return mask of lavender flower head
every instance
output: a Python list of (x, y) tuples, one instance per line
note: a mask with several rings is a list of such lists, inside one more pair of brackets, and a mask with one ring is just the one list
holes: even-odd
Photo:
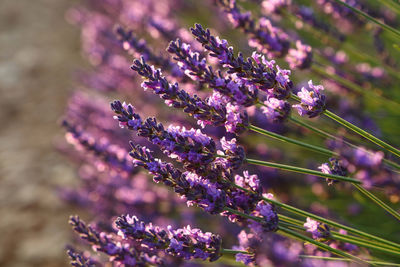
[[(271, 204), (264, 201), (260, 201), (257, 205), (254, 213), (252, 214), (255, 216), (262, 216), (264, 220), (261, 222), (252, 221), (249, 226), (253, 232), (259, 235), (266, 232), (276, 231), (278, 228), (278, 223), (279, 221), (277, 213), (274, 205)], [(272, 195), (268, 193), (267, 197), (272, 197)]]
[(261, 4), (263, 12), (267, 15), (271, 15), (277, 12), (279, 12), (279, 9), (287, 7), (291, 5), (293, 1), (289, 0), (263, 0)]
[(310, 67), (312, 62), (312, 50), (311, 46), (304, 44), (300, 41), (296, 41), (296, 49), (290, 48), (288, 54), (286, 57), (286, 61), (288, 62), (291, 69), (305, 69)]
[[(329, 158), (330, 164), (326, 163), (324, 163), (319, 167), (317, 168), (321, 170), (321, 172), (328, 174), (332, 174), (342, 176), (347, 176), (348, 172), (346, 168), (343, 166), (342, 162), (335, 158)], [(328, 179), (327, 178), (328, 185), (332, 185), (336, 180)]]
[(161, 261), (155, 255), (151, 256), (144, 252), (143, 251), (139, 251), (132, 247), (127, 243), (123, 243), (116, 241), (112, 235), (107, 234), (104, 232), (99, 233), (90, 226), (88, 226), (77, 216), (70, 216), (70, 224), (73, 228), (80, 236), (81, 238), (85, 240), (91, 244), (94, 251), (98, 251), (104, 253), (110, 257), (110, 261), (121, 264), (125, 266), (146, 266), (147, 263), (154, 264), (161, 264)]
[(222, 240), (220, 236), (208, 232), (204, 233), (199, 229), (192, 229), (189, 225), (183, 228), (175, 230), (170, 226), (165, 230), (151, 224), (146, 224), (133, 216), (126, 215), (118, 218), (116, 222), (116, 225), (119, 230), (119, 233), (123, 238), (137, 242), (141, 245), (151, 249), (162, 250), (170, 255), (183, 258), (187, 260), (199, 258), (203, 260), (209, 259), (211, 261), (215, 261), (221, 256), (220, 252), (221, 248)]
[(330, 231), (329, 227), (325, 224), (323, 224), (319, 223), (319, 222), (307, 217), (307, 220), (305, 224), (304, 222), (304, 226), (306, 229), (306, 231), (311, 233), (314, 240), (315, 239), (318, 241), (323, 241), (329, 238), (330, 236)]
[(264, 101), (264, 106), (261, 107), (262, 112), (265, 114), (268, 120), (274, 123), (281, 123), (285, 121), (288, 117), (290, 113), (291, 107), (288, 101), (284, 100), (280, 100), (276, 98), (271, 97), (266, 101)]
[(306, 115), (310, 118), (315, 117), (323, 113), (326, 108), (326, 97), (321, 92), (325, 88), (321, 85), (313, 85), (311, 79), (308, 83), (309, 91), (304, 87), (302, 87), (300, 92), (296, 93), (302, 103), (298, 104), (292, 106), (297, 109), (299, 114), (302, 116)]

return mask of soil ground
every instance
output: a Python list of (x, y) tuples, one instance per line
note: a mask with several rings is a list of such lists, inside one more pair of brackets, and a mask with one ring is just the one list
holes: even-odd
[(65, 22), (64, 13), (75, 2), (66, 0), (1, 0), (0, 5), (0, 182), (0, 266), (67, 266), (67, 259), (64, 248), (71, 236), (71, 230), (68, 224), (68, 216), (75, 211), (65, 205), (57, 197), (54, 187), (72, 183), (75, 179), (75, 171), (69, 164), (54, 148), (55, 137), (61, 138), (63, 134), (59, 121), (64, 109), (69, 93), (73, 90), (72, 73), (83, 64), (79, 50), (79, 30)]

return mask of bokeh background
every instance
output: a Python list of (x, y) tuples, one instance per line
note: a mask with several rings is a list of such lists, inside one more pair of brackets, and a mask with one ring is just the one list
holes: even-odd
[[(65, 11), (79, 1), (65, 0), (0, 0), (0, 9), (0, 142), (0, 266), (68, 266), (64, 248), (73, 235), (68, 222), (69, 215), (78, 213), (82, 215), (84, 211), (78, 211), (62, 202), (56, 194), (56, 188), (78, 182), (75, 166), (55, 149), (55, 143), (64, 136), (64, 131), (60, 126), (60, 119), (65, 109), (67, 99), (74, 89), (73, 75), (76, 70), (84, 68), (89, 64), (81, 57), (79, 29), (67, 23), (65, 19)], [(340, 214), (345, 214), (344, 219), (349, 219), (374, 233), (399, 240), (400, 236), (396, 222), (388, 222), (383, 232), (374, 226), (385, 214), (367, 201), (362, 202), (364, 207), (373, 206), (363, 211), (363, 215), (353, 218), (344, 211), (353, 196), (337, 194), (336, 201), (329, 201), (322, 197), (322, 203)], [(366, 102), (369, 114), (379, 125), (385, 136), (395, 145), (399, 145), (398, 133), (400, 125), (394, 122), (397, 117), (392, 118), (383, 113), (376, 112), (377, 108), (372, 103)], [(292, 191), (299, 202), (304, 200), (303, 207), (316, 200), (321, 201), (321, 196), (312, 194), (308, 188), (299, 188)], [(240, 39), (241, 33), (237, 31), (225, 31), (223, 36), (238, 40), (239, 48), (246, 47), (246, 39)], [(213, 18), (193, 16), (189, 13), (183, 18), (188, 26), (196, 22), (203, 22)], [(400, 95), (397, 84), (390, 93), (395, 100)], [(286, 146), (273, 143), (279, 149)], [(302, 153), (291, 148), (290, 152)], [(216, 21), (205, 24), (215, 25)], [(398, 198), (394, 203), (399, 206)], [(202, 10), (199, 14), (208, 14)], [(247, 55), (252, 50), (246, 50)]]
[(72, 79), (73, 71), (85, 64), (80, 55), (79, 30), (66, 22), (64, 16), (67, 8), (77, 1), (63, 0), (1, 0), (0, 6), (0, 156), (0, 266), (67, 266), (67, 260), (64, 248), (72, 233), (68, 224), (68, 216), (75, 212), (60, 201), (55, 192), (55, 187), (72, 183), (76, 177), (73, 169), (65, 158), (55, 151), (54, 146), (55, 139), (62, 138), (63, 132), (59, 124), (60, 117), (65, 107), (67, 98), (73, 88)]

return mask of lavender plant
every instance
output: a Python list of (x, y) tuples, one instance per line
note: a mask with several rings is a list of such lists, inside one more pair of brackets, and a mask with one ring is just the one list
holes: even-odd
[[(299, 6), (291, 1), (252, 1), (255, 6), (264, 13), (259, 18), (246, 11), (233, 0), (206, 1), (202, 2), (173, 0), (153, 1), (120, 0), (99, 2), (87, 0), (81, 6), (71, 10), (67, 17), (82, 28), (83, 50), (94, 67), (91, 71), (83, 71), (78, 75), (83, 87), (71, 97), (64, 120), (67, 142), (75, 148), (59, 143), (59, 149), (74, 160), (79, 169), (80, 185), (75, 188), (59, 188), (60, 197), (86, 209), (92, 224), (87, 224), (76, 216), (70, 217), (70, 224), (80, 237), (92, 246), (92, 253), (69, 246), (67, 252), (73, 266), (98, 266), (110, 261), (113, 266), (185, 266), (191, 262), (201, 265), (207, 261), (229, 265), (239, 262), (251, 266), (322, 266), (333, 260), (337, 264), (382, 265), (395, 266), (400, 256), (398, 229), (399, 175), (397, 131), (393, 134), (384, 127), (373, 133), (367, 131), (368, 127), (355, 126), (361, 121), (366, 121), (370, 102), (361, 82), (368, 74), (354, 75), (347, 70), (357, 70), (355, 58), (328, 49), (302, 35), (299, 27), (283, 21), (284, 16), (299, 18), (311, 28), (350, 43), (348, 33), (335, 32), (329, 20), (320, 23), (323, 17), (314, 6)], [(357, 19), (360, 29), (367, 29), (366, 23), (371, 22), (397, 35), (392, 26), (369, 15), (366, 6), (337, 0), (328, 2), (333, 7), (331, 16)], [(215, 18), (223, 12), (231, 24), (246, 34), (235, 40), (236, 32), (229, 36), (225, 22)], [(388, 226), (381, 221), (373, 221), (366, 226), (362, 223), (366, 218), (386, 216), (390, 230), (378, 231)], [(392, 123), (398, 113), (392, 108), (374, 107), (388, 116), (388, 122)], [(187, 23), (193, 19), (216, 25), (217, 29), (208, 29), (199, 24), (189, 29)], [(358, 98), (348, 90), (341, 96), (332, 94), (337, 86), (353, 90), (363, 97)], [(343, 208), (355, 206), (366, 210), (369, 214), (359, 214), (352, 208), (350, 217)], [(320, 67), (328, 58), (335, 73)], [(373, 79), (377, 86), (384, 85), (380, 75)], [(208, 10), (213, 16), (204, 17), (200, 8)], [(230, 42), (217, 36), (217, 32), (231, 38)], [(385, 43), (393, 42), (390, 35), (382, 37)], [(113, 98), (122, 99), (112, 101), (110, 110), (106, 102)], [(396, 69), (393, 64), (381, 69)], [(76, 240), (75, 247), (85, 246)], [(397, 105), (396, 99), (392, 99), (391, 106)], [(320, 82), (321, 76), (331, 79)], [(365, 18), (351, 17), (355, 13)], [(363, 196), (374, 202), (366, 202)]]

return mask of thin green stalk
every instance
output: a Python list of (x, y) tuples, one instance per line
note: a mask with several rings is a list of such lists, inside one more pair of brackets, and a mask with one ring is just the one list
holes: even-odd
[(331, 235), (333, 239), (343, 242), (351, 243), (356, 245), (372, 249), (374, 250), (383, 252), (394, 255), (398, 257), (400, 257), (400, 252), (384, 247), (379, 246), (376, 244), (367, 242), (363, 242), (365, 241), (361, 239), (352, 238), (348, 236), (339, 234), (340, 233), (331, 232)]
[[(314, 245), (322, 249), (330, 252), (336, 255), (354, 260), (360, 263), (365, 263), (364, 261), (359, 258), (342, 251), (332, 248), (329, 246), (323, 243), (317, 241), (313, 239), (294, 231), (290, 230), (290, 229), (280, 225), (278, 231), (279, 234), (279, 231), (283, 232), (290, 236), (295, 237), (295, 239), (300, 239), (301, 241), (305, 241)], [(264, 219), (258, 217), (252, 216), (236, 210), (226, 207), (225, 206), (225, 210), (238, 215), (255, 221), (262, 222), (263, 220)]]
[(400, 37), (400, 31), (399, 31), (384, 23), (376, 19), (364, 12), (360, 10), (355, 8), (343, 1), (339, 0), (333, 0), (336, 2), (345, 6), (353, 11), (358, 14), (362, 16), (368, 20), (395, 34)]
[[(317, 259), (323, 260), (340, 261), (350, 261), (350, 260), (345, 258), (327, 257), (318, 256), (304, 255), (300, 255), (298, 256), (302, 258)], [(380, 261), (368, 260), (364, 260), (369, 264), (379, 265), (388, 266), (400, 266), (400, 264), (388, 262)]]
[(359, 184), (363, 183), (361, 181), (353, 178), (342, 176), (331, 174), (327, 174), (322, 172), (304, 168), (288, 165), (270, 162), (257, 160), (253, 159), (246, 159), (248, 158), (244, 159), (250, 164), (252, 164), (262, 166), (289, 171), (294, 172), (306, 174), (313, 175), (320, 177), (325, 178), (342, 181)]
[(304, 227), (301, 227), (294, 224), (289, 223), (284, 221), (280, 221), (279, 224), (280, 226), (284, 226), (290, 228), (294, 228), (298, 230), (304, 231)]
[(379, 139), (371, 134), (367, 132), (347, 121), (343, 119), (339, 116), (335, 114), (328, 110), (326, 110), (323, 114), (328, 117), (332, 119), (349, 129), (355, 132), (361, 136), (367, 139), (385, 149), (395, 155), (399, 157), (400, 157), (400, 150), (399, 150), (385, 142)]
[[(341, 234), (335, 231), (330, 231), (331, 235), (334, 239), (339, 241), (351, 243), (360, 246), (373, 249), (379, 251), (389, 253), (393, 255), (400, 256), (400, 250), (395, 248), (395, 247), (380, 243), (375, 242), (354, 236)], [(305, 231), (304, 224), (304, 222), (284, 215), (280, 214), (278, 215), (280, 220), (291, 224), (298, 229)]]
[(285, 233), (288, 235), (301, 240), (306, 241), (322, 249), (330, 252), (333, 254), (346, 258), (353, 260), (359, 263), (365, 264), (367, 263), (363, 260), (357, 257), (343, 251), (331, 248), (331, 247), (323, 243), (317, 241), (307, 236), (301, 234), (297, 232), (283, 226), (279, 226), (278, 234), (280, 231)]
[[(341, 42), (332, 37), (328, 34), (317, 29), (305, 23), (305, 30), (312, 34), (311, 36), (317, 41), (322, 39), (328, 37), (329, 44), (333, 46), (338, 49), (341, 49), (350, 55), (354, 56), (359, 60), (368, 62), (372, 64), (382, 66), (394, 79), (399, 79), (397, 71), (390, 66), (381, 61), (377, 60), (373, 57), (368, 54), (359, 51), (359, 49), (355, 48), (351, 42)], [(285, 11), (281, 10), (282, 13), (294, 24), (299, 18)], [(315, 49), (316, 54), (323, 54), (317, 49)]]
[(365, 90), (364, 88), (357, 84), (351, 81), (334, 74), (326, 72), (325, 70), (315, 64), (311, 65), (311, 70), (318, 74), (331, 79), (337, 82), (350, 89), (351, 89), (360, 94), (365, 95), (371, 98), (372, 100), (377, 101), (386, 105), (387, 107), (387, 104), (391, 104), (396, 110), (397, 112), (400, 105), (400, 104), (392, 100), (385, 97), (374, 92), (373, 89)]
[(224, 254), (236, 254), (240, 253), (245, 254), (253, 254), (247, 251), (243, 251), (230, 249), (221, 249), (221, 253)]
[[(356, 229), (336, 222), (319, 216), (297, 208), (290, 205), (285, 204), (275, 200), (264, 197), (261, 198), (267, 202), (275, 205), (295, 214), (300, 215), (304, 217), (309, 217), (318, 221), (325, 223), (330, 226), (345, 230), (349, 233), (352, 233), (358, 235), (367, 239), (373, 240), (380, 243), (390, 245), (388, 246), (395, 247), (400, 249), (400, 244), (390, 241)], [(249, 190), (238, 185), (232, 182), (227, 180), (231, 185), (245, 192), (250, 193), (254, 193), (253, 191)]]
[(297, 208), (290, 205), (285, 204), (275, 200), (266, 198), (263, 198), (263, 200), (273, 204), (282, 208), (292, 213), (300, 215), (304, 217), (308, 217), (318, 221), (321, 222), (325, 223), (330, 226), (345, 230), (349, 233), (355, 234), (364, 238), (376, 241), (377, 242), (391, 246), (400, 249), (400, 244), (372, 235), (351, 227), (347, 226), (325, 218), (319, 216)]
[(248, 129), (261, 134), (283, 142), (294, 144), (305, 148), (312, 151), (317, 152), (330, 157), (336, 154), (329, 150), (322, 147), (317, 146), (306, 143), (287, 137), (272, 132), (255, 126), (250, 124), (248, 127)]
[(394, 3), (393, 1), (387, 0), (377, 0), (384, 5), (385, 5), (393, 11), (397, 13), (398, 14), (400, 14), (400, 10), (399, 6)]
[(363, 194), (379, 205), (381, 207), (384, 209), (398, 220), (400, 220), (400, 214), (377, 197), (367, 190), (361, 186), (359, 185), (354, 184), (355, 187)]
[(242, 212), (232, 209), (228, 207), (223, 208), (227, 211), (231, 212), (232, 213), (243, 217), (249, 219), (260, 222), (264, 221), (263, 220), (262, 218), (246, 214)]
[[(353, 149), (357, 149), (361, 148), (339, 137), (330, 134), (322, 130), (308, 124), (292, 116), (289, 116), (288, 120), (298, 125), (308, 129), (314, 132), (315, 132), (323, 137), (330, 139), (339, 141), (353, 148)], [(400, 165), (392, 161), (388, 160), (384, 158), (385, 159), (382, 159), (385, 164), (389, 166), (398, 170), (400, 170)], [(333, 156), (338, 156), (337, 152), (334, 155), (332, 151)], [(367, 153), (372, 154), (372, 153), (366, 150), (365, 150)]]
[(357, 184), (361, 184), (361, 181), (353, 178), (336, 175), (323, 173), (318, 171), (298, 167), (289, 165), (275, 163), (271, 162), (263, 161), (253, 159), (249, 159), (245, 158), (246, 162), (256, 165), (269, 167), (273, 168), (278, 169), (300, 173), (314, 175), (320, 177), (337, 180), (343, 181), (350, 182), (362, 193), (388, 212), (392, 215), (397, 219), (400, 220), (400, 214), (399, 214), (382, 201), (371, 193)]

